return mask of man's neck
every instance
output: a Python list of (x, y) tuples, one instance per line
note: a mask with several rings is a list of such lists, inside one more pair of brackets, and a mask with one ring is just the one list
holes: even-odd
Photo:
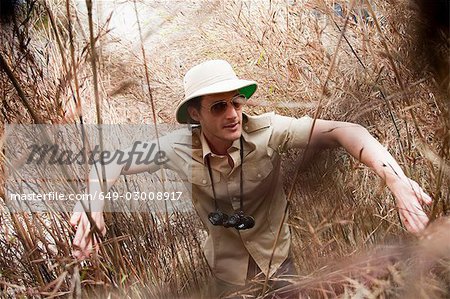
[(207, 141), (210, 148), (211, 152), (217, 155), (228, 155), (228, 149), (231, 147), (232, 143), (231, 141), (224, 141), (218, 140), (215, 142), (211, 142), (209, 138), (206, 136), (204, 136), (206, 141)]

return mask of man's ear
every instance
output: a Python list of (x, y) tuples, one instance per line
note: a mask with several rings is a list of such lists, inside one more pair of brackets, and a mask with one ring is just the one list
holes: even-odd
[(195, 121), (199, 122), (199, 111), (195, 108), (191, 106), (189, 106), (188, 109), (189, 116)]

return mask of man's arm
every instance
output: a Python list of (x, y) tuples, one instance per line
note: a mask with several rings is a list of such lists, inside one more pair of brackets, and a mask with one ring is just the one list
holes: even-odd
[(421, 203), (430, 204), (432, 200), (415, 181), (408, 178), (396, 161), (384, 147), (363, 127), (357, 124), (342, 122), (322, 120), (317, 119), (314, 125), (310, 140), (309, 147), (313, 148), (342, 146), (349, 153), (354, 157), (375, 171), (380, 177), (384, 179), (386, 184), (396, 198), (399, 211), (400, 217), (406, 228), (411, 232), (416, 233), (424, 229), (429, 220), (422, 208)]
[[(94, 246), (98, 252), (97, 240), (92, 236), (91, 229), (91, 222), (88, 217), (87, 213), (88, 211), (92, 221), (96, 226), (98, 232), (105, 236), (106, 232), (106, 228), (103, 215), (103, 211), (105, 202), (98, 197), (102, 191), (101, 180), (102, 167), (97, 163), (96, 165), (92, 166), (88, 180), (88, 186), (89, 194), (94, 195), (90, 201), (78, 202), (70, 219), (70, 224), (76, 228), (76, 232), (73, 241), (73, 256), (78, 259), (82, 259), (89, 256)], [(105, 192), (110, 188), (119, 177), (124, 166), (114, 163), (105, 165), (104, 169), (107, 187), (106, 185)]]
[[(91, 167), (88, 184), (88, 191), (92, 198), (88, 201), (84, 201), (83, 205), (79, 202), (75, 207), (69, 223), (76, 228), (76, 232), (73, 242), (74, 249), (73, 256), (79, 259), (88, 258), (94, 246), (98, 251), (98, 243), (93, 237), (91, 232), (92, 228), (87, 212), (88, 212), (98, 232), (104, 235), (106, 232), (106, 228), (103, 215), (105, 200), (101, 200), (101, 194), (106, 194), (111, 187), (117, 180), (121, 174), (132, 174), (144, 172), (154, 172), (162, 167), (169, 168), (172, 161), (166, 155), (165, 151), (160, 152), (155, 149), (154, 143), (146, 143), (136, 142), (133, 146), (123, 151), (116, 151), (115, 158), (109, 161), (103, 166), (98, 162)], [(105, 177), (105, 181), (102, 180), (104, 171)], [(160, 141), (166, 143), (164, 137)]]

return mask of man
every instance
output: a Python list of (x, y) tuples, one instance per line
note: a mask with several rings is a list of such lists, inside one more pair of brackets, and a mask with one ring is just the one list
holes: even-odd
[[(168, 159), (164, 166), (179, 173), (180, 177), (191, 185), (193, 205), (209, 233), (205, 246), (205, 255), (213, 273), (218, 291), (244, 285), (259, 272), (271, 275), (296, 273), (289, 256), (290, 248), (290, 233), (284, 215), (287, 202), (283, 191), (280, 170), (280, 153), (292, 148), (308, 146), (308, 150), (329, 147), (342, 146), (353, 156), (371, 168), (382, 177), (396, 198), (401, 219), (408, 230), (418, 232), (426, 226), (428, 219), (421, 207), (421, 202), (429, 204), (432, 200), (415, 182), (407, 178), (393, 157), (360, 125), (350, 123), (311, 119), (307, 116), (297, 119), (269, 113), (258, 116), (249, 116), (242, 113), (242, 107), (257, 89), (256, 82), (237, 78), (231, 66), (224, 60), (212, 60), (199, 64), (188, 71), (184, 79), (185, 97), (176, 110), (176, 118), (179, 123), (200, 124), (191, 130), (176, 131), (161, 138), (160, 144)], [(90, 223), (84, 213), (74, 213), (70, 223), (78, 226), (74, 242), (78, 248), (73, 254), (80, 259), (89, 255), (92, 245), (92, 240), (89, 235)], [(143, 165), (133, 164), (127, 169), (117, 164), (107, 165), (105, 173), (109, 188), (120, 175), (156, 170), (160, 167), (154, 163)], [(91, 216), (102, 233), (106, 232), (102, 213), (94, 211)], [(101, 191), (95, 172), (91, 175), (90, 192)]]

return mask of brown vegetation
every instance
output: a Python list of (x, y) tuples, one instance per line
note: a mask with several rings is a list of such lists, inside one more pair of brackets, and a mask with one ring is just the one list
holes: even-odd
[[(287, 192), (291, 201), (289, 221), (293, 234), (294, 257), (300, 272), (293, 285), (311, 298), (448, 298), (450, 294), (450, 242), (448, 217), (450, 206), (450, 168), (449, 79), (448, 67), (449, 37), (445, 29), (433, 37), (432, 51), (423, 40), (423, 24), (430, 15), (423, 12), (423, 5), (416, 11), (408, 0), (372, 1), (295, 0), (291, 1), (216, 1), (195, 3), (188, 1), (138, 3), (157, 9), (162, 21), (142, 31), (150, 76), (147, 83), (139, 40), (130, 48), (116, 47), (112, 51), (114, 29), (101, 22), (90, 29), (72, 1), (53, 2), (28, 0), (16, 17), (0, 26), (0, 96), (2, 147), (6, 123), (46, 123), (50, 124), (95, 123), (100, 119), (105, 123), (174, 123), (173, 111), (182, 95), (182, 76), (192, 64), (211, 58), (223, 58), (230, 61), (240, 77), (255, 79), (260, 85), (247, 110), (252, 113), (272, 111), (291, 116), (309, 115), (322, 118), (350, 121), (364, 125), (390, 150), (410, 177), (418, 182), (435, 200), (428, 213), (435, 222), (418, 238), (406, 234), (398, 219), (392, 195), (374, 174), (340, 151), (326, 152), (306, 163), (298, 153), (286, 154), (284, 165)], [(145, 298), (163, 298), (208, 296), (198, 291), (205, 288), (210, 272), (200, 250), (205, 233), (193, 210), (177, 208), (170, 214), (163, 208), (150, 213), (108, 213), (108, 231), (99, 255), (82, 262), (75, 261), (70, 255), (73, 232), (68, 223), (70, 213), (8, 213), (6, 187), (1, 176), (0, 293), (4, 297), (27, 296), (87, 296)], [(138, 190), (160, 179), (160, 174), (143, 177), (129, 177), (118, 182), (116, 190)], [(3, 170), (8, 160), (2, 148), (1, 158)], [(84, 180), (80, 180), (76, 191), (81, 192)], [(434, 59), (423, 59), (431, 50)], [(97, 80), (93, 80), (93, 65), (98, 74)], [(149, 89), (154, 99), (154, 108), (150, 100)], [(53, 186), (45, 185), (44, 190), (52, 190)]]

